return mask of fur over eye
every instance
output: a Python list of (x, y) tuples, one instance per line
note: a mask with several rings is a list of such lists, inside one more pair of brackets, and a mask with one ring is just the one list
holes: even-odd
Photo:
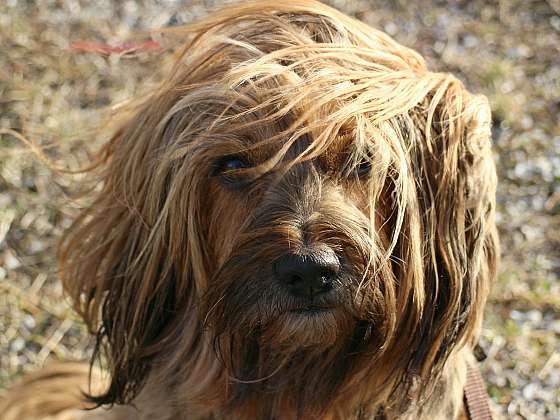
[(356, 175), (360, 178), (366, 178), (369, 174), (371, 171), (371, 159), (369, 156), (363, 158), (356, 167), (355, 170)]
[(217, 160), (212, 171), (212, 176), (220, 177), (223, 181), (229, 184), (237, 184), (243, 182), (245, 179), (241, 171), (250, 167), (250, 164), (243, 157), (235, 155), (228, 155)]

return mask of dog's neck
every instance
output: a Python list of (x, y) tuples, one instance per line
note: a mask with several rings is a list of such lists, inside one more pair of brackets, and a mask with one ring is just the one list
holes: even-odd
[[(243, 420), (251, 418), (265, 418), (281, 420), (285, 419), (312, 418), (307, 415), (298, 414), (290, 405), (287, 394), (274, 395), (260, 394), (248, 399), (248, 403), (232, 412), (230, 406), (225, 407), (218, 398), (201, 400), (192, 399), (189, 394), (188, 383), (179, 388), (174, 384), (166, 388), (149, 380), (133, 404), (136, 408), (134, 418), (141, 420), (182, 420), (186, 419), (193, 420)], [(466, 380), (466, 363), (475, 362), (470, 348), (465, 348), (451, 355), (430, 396), (426, 398), (421, 406), (412, 403), (404, 413), (397, 409), (381, 405), (364, 409), (357, 400), (347, 399), (339, 402), (325, 413), (315, 418), (323, 420), (364, 419), (390, 419), (394, 418), (416, 420), (459, 419), (463, 411), (463, 391)], [(199, 382), (195, 388), (201, 388)], [(176, 390), (171, 393), (169, 389)]]

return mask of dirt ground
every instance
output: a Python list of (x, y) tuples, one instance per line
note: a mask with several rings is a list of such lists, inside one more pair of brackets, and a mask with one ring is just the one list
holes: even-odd
[[(196, 2), (169, 0), (122, 1), (48, 0), (0, 0), (0, 390), (26, 371), (39, 367), (49, 359), (85, 359), (91, 345), (79, 320), (72, 312), (56, 279), (55, 242), (78, 206), (64, 197), (73, 179), (56, 175), (43, 163), (39, 162), (22, 140), (28, 139), (43, 147), (49, 159), (62, 167), (77, 167), (104, 140), (91, 138), (111, 107), (148, 89), (156, 83), (171, 55), (148, 47), (136, 52), (108, 51), (87, 52), (100, 44), (122, 47), (124, 42), (149, 40), (145, 30), (188, 22), (219, 2)], [(490, 395), (500, 411), (512, 419), (560, 419), (560, 0), (445, 1), (355, 1), (333, 0), (328, 3), (387, 32), (403, 44), (422, 52), (433, 69), (454, 72), (471, 90), (488, 95), (494, 114), (493, 138), (496, 161), (499, 169), (498, 216), (503, 251), (501, 270), (486, 312), (482, 344), (489, 357), (481, 364)]]

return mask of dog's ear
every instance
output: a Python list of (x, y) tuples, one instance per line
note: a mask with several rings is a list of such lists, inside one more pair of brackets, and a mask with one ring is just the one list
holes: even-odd
[(486, 97), (470, 95), (461, 83), (451, 76), (446, 76), (441, 83), (414, 112), (415, 127), (423, 127), (413, 153), (419, 210), (424, 247), (421, 251), (424, 258), (424, 285), (425, 296), (422, 315), (417, 326), (418, 347), (413, 364), (423, 375), (430, 375), (432, 370), (443, 364), (450, 352), (458, 346), (476, 339), (490, 285), (495, 277), (499, 250), (494, 219), (496, 183), (495, 167), (490, 148), (490, 111)]
[[(174, 110), (173, 105), (179, 101), (171, 91), (151, 98), (134, 110), (102, 150), (92, 171), (93, 177), (92, 202), (74, 222), (62, 241), (59, 254), (60, 273), (63, 283), (77, 310), (97, 339), (96, 353), (103, 349), (111, 376), (110, 388), (104, 393), (91, 399), (99, 404), (125, 403), (134, 398), (146, 379), (153, 356), (164, 352), (172, 338), (198, 334), (195, 305), (196, 286), (193, 280), (204, 281), (205, 269), (199, 237), (202, 223), (199, 208), (198, 182), (205, 177), (195, 175), (197, 168), (185, 157), (189, 139), (176, 139), (189, 123), (188, 116)], [(188, 326), (178, 320), (178, 313), (188, 318), (187, 312), (191, 315)]]

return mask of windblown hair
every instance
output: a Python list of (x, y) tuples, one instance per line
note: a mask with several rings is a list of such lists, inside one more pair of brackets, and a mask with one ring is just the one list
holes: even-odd
[[(221, 10), (200, 22), (168, 31), (184, 44), (170, 73), (157, 89), (132, 107), (110, 141), (101, 149), (89, 179), (99, 186), (92, 204), (77, 218), (65, 236), (60, 249), (60, 268), (64, 286), (93, 334), (110, 370), (110, 387), (91, 398), (97, 405), (135, 403), (157, 391), (174, 407), (188, 407), (194, 418), (229, 413), (226, 418), (275, 418), (275, 413), (295, 413), (290, 417), (370, 418), (380, 413), (403, 414), (412, 408), (421, 411), (454, 354), (476, 342), (489, 286), (496, 273), (498, 247), (494, 219), (496, 176), (490, 148), (490, 113), (486, 98), (469, 94), (451, 74), (429, 72), (422, 57), (382, 33), (313, 0), (246, 2)], [(303, 327), (283, 312), (291, 303), (277, 296), (269, 266), (287, 250), (303, 250), (309, 243), (326, 245), (342, 257), (344, 277), (340, 279), (343, 305), (312, 328)], [(242, 163), (240, 168), (225, 165), (233, 157)]]

